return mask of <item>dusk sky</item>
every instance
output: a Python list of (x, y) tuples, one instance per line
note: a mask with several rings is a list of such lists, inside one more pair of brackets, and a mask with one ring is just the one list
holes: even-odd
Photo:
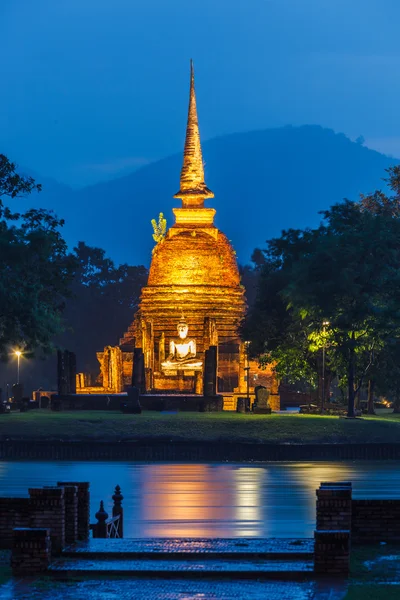
[(72, 185), (84, 185), (117, 176), (159, 158), (182, 151), (187, 108), (190, 58), (194, 59), (201, 136), (203, 140), (228, 133), (286, 125), (319, 124), (344, 133), (353, 139), (362, 134), (370, 147), (400, 158), (400, 121), (399, 117), (400, 77), (399, 0), (191, 0), (0, 0), (0, 52), (2, 57), (0, 103), (0, 150), (22, 166)]

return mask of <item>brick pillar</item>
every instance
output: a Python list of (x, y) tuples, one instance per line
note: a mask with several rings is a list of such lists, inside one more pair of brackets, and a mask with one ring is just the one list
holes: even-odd
[(15, 528), (13, 531), (13, 543), (11, 561), (12, 570), (14, 575), (31, 574), (36, 574), (47, 570), (50, 563), (51, 555), (51, 546), (50, 533), (49, 529), (41, 528)]
[(316, 510), (316, 530), (314, 534), (315, 541), (314, 558), (314, 569), (316, 573), (337, 574), (347, 574), (349, 571), (351, 536), (352, 498), (352, 487), (350, 482), (340, 482), (334, 483), (324, 482), (316, 492), (317, 497)]
[(76, 542), (78, 538), (78, 498), (77, 494), (78, 490), (76, 485), (64, 485), (60, 486), (64, 488), (65, 514), (65, 540), (66, 544), (72, 544)]
[(316, 530), (314, 534), (315, 543), (314, 554), (314, 569), (315, 573), (326, 574), (348, 574), (349, 570), (350, 556), (350, 531), (320, 531)]
[(90, 524), (90, 499), (89, 482), (58, 482), (57, 486), (75, 486), (77, 489), (77, 540), (86, 540), (89, 538)]
[(32, 511), (32, 525), (36, 528), (42, 528), (49, 529), (52, 545), (52, 551), (56, 554), (60, 553), (65, 546), (65, 512), (64, 489), (55, 487), (51, 488), (37, 488), (28, 490), (30, 497), (30, 503)]
[(322, 482), (320, 487), (316, 492), (317, 497), (316, 510), (316, 530), (351, 530), (352, 500), (352, 486), (350, 482), (336, 482), (338, 483)]

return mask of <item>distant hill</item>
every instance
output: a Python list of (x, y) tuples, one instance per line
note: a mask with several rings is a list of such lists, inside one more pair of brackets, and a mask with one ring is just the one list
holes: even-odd
[[(213, 139), (202, 144), (207, 184), (215, 193), (215, 198), (206, 204), (217, 209), (216, 224), (232, 241), (241, 263), (248, 262), (254, 247), (262, 247), (267, 239), (279, 235), (283, 228), (316, 226), (320, 220), (319, 211), (344, 198), (357, 199), (361, 192), (366, 193), (383, 186), (384, 169), (398, 161), (349, 140), (346, 136), (318, 126), (288, 127), (228, 135)], [(181, 204), (171, 196), (179, 189), (179, 179), (182, 157), (181, 153), (143, 167), (128, 176), (75, 191), (65, 186), (58, 186), (54, 183), (45, 185), (42, 193), (31, 198), (27, 203), (53, 208), (58, 215), (66, 219), (65, 236), (71, 245), (79, 240), (104, 248), (116, 262), (149, 265), (153, 242), (150, 220), (163, 211), (170, 226), (173, 222), (172, 207)]]

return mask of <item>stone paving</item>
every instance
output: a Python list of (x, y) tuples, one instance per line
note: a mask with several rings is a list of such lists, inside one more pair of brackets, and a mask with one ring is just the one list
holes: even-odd
[(111, 553), (116, 556), (127, 555), (131, 556), (148, 554), (149, 555), (176, 554), (209, 555), (216, 554), (220, 557), (232, 555), (270, 555), (277, 555), (281, 558), (285, 556), (311, 558), (314, 550), (314, 540), (310, 538), (293, 539), (277, 538), (218, 538), (194, 539), (182, 538), (176, 539), (166, 538), (138, 539), (95, 539), (91, 538), (86, 542), (80, 542), (66, 549), (64, 556), (73, 556), (84, 554), (88, 557), (93, 557)]
[(40, 579), (36, 581), (26, 580), (0, 585), (0, 600), (139, 600), (144, 598), (148, 600), (343, 600), (346, 593), (346, 584), (338, 582), (274, 582), (253, 581), (229, 582), (148, 580), (116, 579), (55, 582), (47, 579)]
[(235, 578), (258, 577), (262, 576), (289, 579), (309, 574), (313, 575), (313, 561), (279, 560), (270, 560), (254, 559), (250, 561), (236, 560), (215, 560), (211, 559), (196, 561), (192, 560), (167, 560), (159, 559), (153, 560), (143, 559), (135, 560), (107, 559), (99, 560), (59, 559), (52, 563), (50, 567), (51, 573), (75, 574), (102, 575), (121, 575), (162, 576), (168, 573), (168, 577), (184, 577), (213, 576)]

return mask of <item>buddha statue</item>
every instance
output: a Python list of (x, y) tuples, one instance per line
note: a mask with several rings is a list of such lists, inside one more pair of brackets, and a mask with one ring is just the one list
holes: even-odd
[(188, 326), (183, 316), (182, 317), (177, 326), (178, 338), (172, 339), (169, 345), (169, 354), (166, 360), (161, 365), (161, 369), (173, 369), (177, 370), (184, 369), (200, 369), (202, 366), (202, 361), (196, 358), (196, 343), (194, 339), (188, 339)]

